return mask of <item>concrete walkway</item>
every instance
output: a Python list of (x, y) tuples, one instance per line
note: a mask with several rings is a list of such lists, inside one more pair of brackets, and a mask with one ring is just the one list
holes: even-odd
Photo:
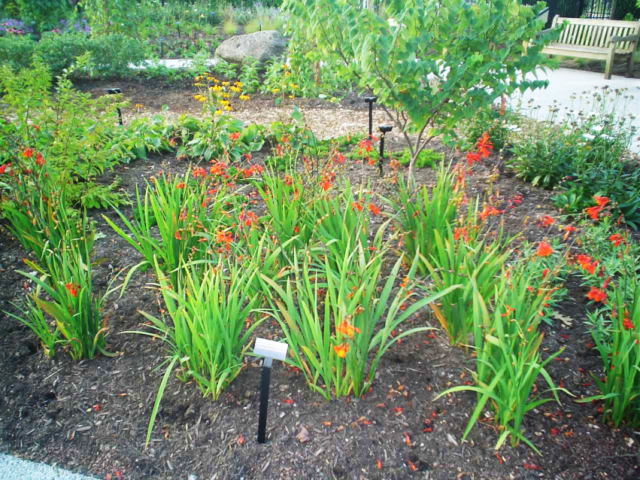
[(5, 480), (97, 480), (97, 479), (70, 472), (62, 469), (49, 466), (45, 464), (34, 463), (16, 458), (8, 455), (0, 454), (0, 479)]
[[(603, 74), (573, 69), (561, 68), (554, 71), (540, 72), (537, 78), (549, 81), (549, 86), (545, 89), (525, 92), (521, 99), (521, 112), (539, 120), (546, 120), (550, 108), (554, 106), (554, 100), (560, 108), (559, 117), (566, 110), (585, 110), (585, 103), (590, 94), (606, 86), (612, 90), (626, 88), (625, 94), (634, 97), (618, 103), (616, 110), (619, 115), (633, 114), (636, 118), (631, 124), (637, 128), (631, 147), (632, 152), (640, 153), (640, 142), (638, 138), (640, 134), (640, 79), (614, 75), (610, 80), (605, 80)], [(527, 104), (532, 98), (533, 104), (539, 106), (539, 109), (532, 111), (527, 108)], [(515, 107), (520, 99), (519, 95), (512, 97), (512, 107)], [(587, 105), (585, 114), (591, 111)], [(582, 105), (578, 96), (583, 96)], [(573, 101), (572, 96), (576, 97)], [(584, 92), (588, 92), (585, 96)]]

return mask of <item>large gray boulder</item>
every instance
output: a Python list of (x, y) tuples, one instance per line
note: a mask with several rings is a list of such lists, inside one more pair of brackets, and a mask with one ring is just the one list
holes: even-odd
[(234, 36), (224, 41), (216, 50), (215, 55), (231, 63), (241, 64), (247, 57), (252, 57), (263, 63), (270, 59), (282, 55), (286, 47), (287, 41), (278, 31), (274, 30), (262, 31), (249, 34)]

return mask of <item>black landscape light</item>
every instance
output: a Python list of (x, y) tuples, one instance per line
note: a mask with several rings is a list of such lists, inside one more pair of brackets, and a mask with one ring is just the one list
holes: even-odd
[(373, 96), (374, 97), (365, 97), (364, 100), (369, 106), (369, 137), (371, 140), (372, 136), (373, 113), (373, 104), (377, 101), (377, 97)]
[(282, 361), (286, 359), (288, 344), (257, 338), (255, 343), (254, 352), (255, 355), (264, 357), (264, 361), (261, 374), (260, 395), (259, 418), (257, 442), (263, 445), (266, 441), (266, 429), (268, 405), (270, 377), (272, 362), (274, 359)]
[(381, 133), (380, 144), (379, 157), (380, 155), (379, 162), (379, 168), (380, 176), (384, 175), (383, 174), (384, 151), (384, 143), (386, 134), (392, 131), (393, 127), (394, 126), (384, 125), (378, 127)]
[[(112, 95), (121, 94), (122, 92), (120, 88), (108, 88), (107, 87), (106, 92), (108, 95)], [(123, 126), (123, 122), (121, 110), (118, 106), (117, 111), (119, 119), (119, 124)]]

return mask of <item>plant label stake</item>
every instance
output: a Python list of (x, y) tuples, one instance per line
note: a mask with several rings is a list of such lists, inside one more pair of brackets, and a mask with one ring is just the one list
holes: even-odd
[(261, 373), (260, 399), (258, 433), (257, 442), (263, 445), (266, 441), (266, 429), (269, 391), (271, 367), (273, 360), (285, 361), (288, 347), (287, 343), (275, 342), (257, 337), (254, 349), (254, 355), (265, 357)]
[(393, 127), (391, 126), (378, 126), (381, 133), (380, 143), (379, 160), (379, 171), (381, 178), (383, 175), (384, 150), (385, 134), (391, 132)]
[[(120, 88), (108, 88), (107, 90), (106, 88), (106, 93), (110, 95), (121, 94), (122, 92)], [(118, 106), (117, 111), (119, 119), (119, 124), (123, 126), (123, 122), (121, 110)]]
[(372, 137), (373, 111), (373, 104), (377, 101), (377, 97), (365, 97), (364, 100), (368, 104), (369, 108), (369, 139), (373, 138)]

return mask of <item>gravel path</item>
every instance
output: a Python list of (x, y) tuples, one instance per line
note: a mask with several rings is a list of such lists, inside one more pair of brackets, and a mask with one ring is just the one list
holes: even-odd
[(0, 454), (0, 478), (3, 480), (96, 480), (92, 477), (88, 477), (44, 464), (35, 463), (19, 459), (8, 455)]

